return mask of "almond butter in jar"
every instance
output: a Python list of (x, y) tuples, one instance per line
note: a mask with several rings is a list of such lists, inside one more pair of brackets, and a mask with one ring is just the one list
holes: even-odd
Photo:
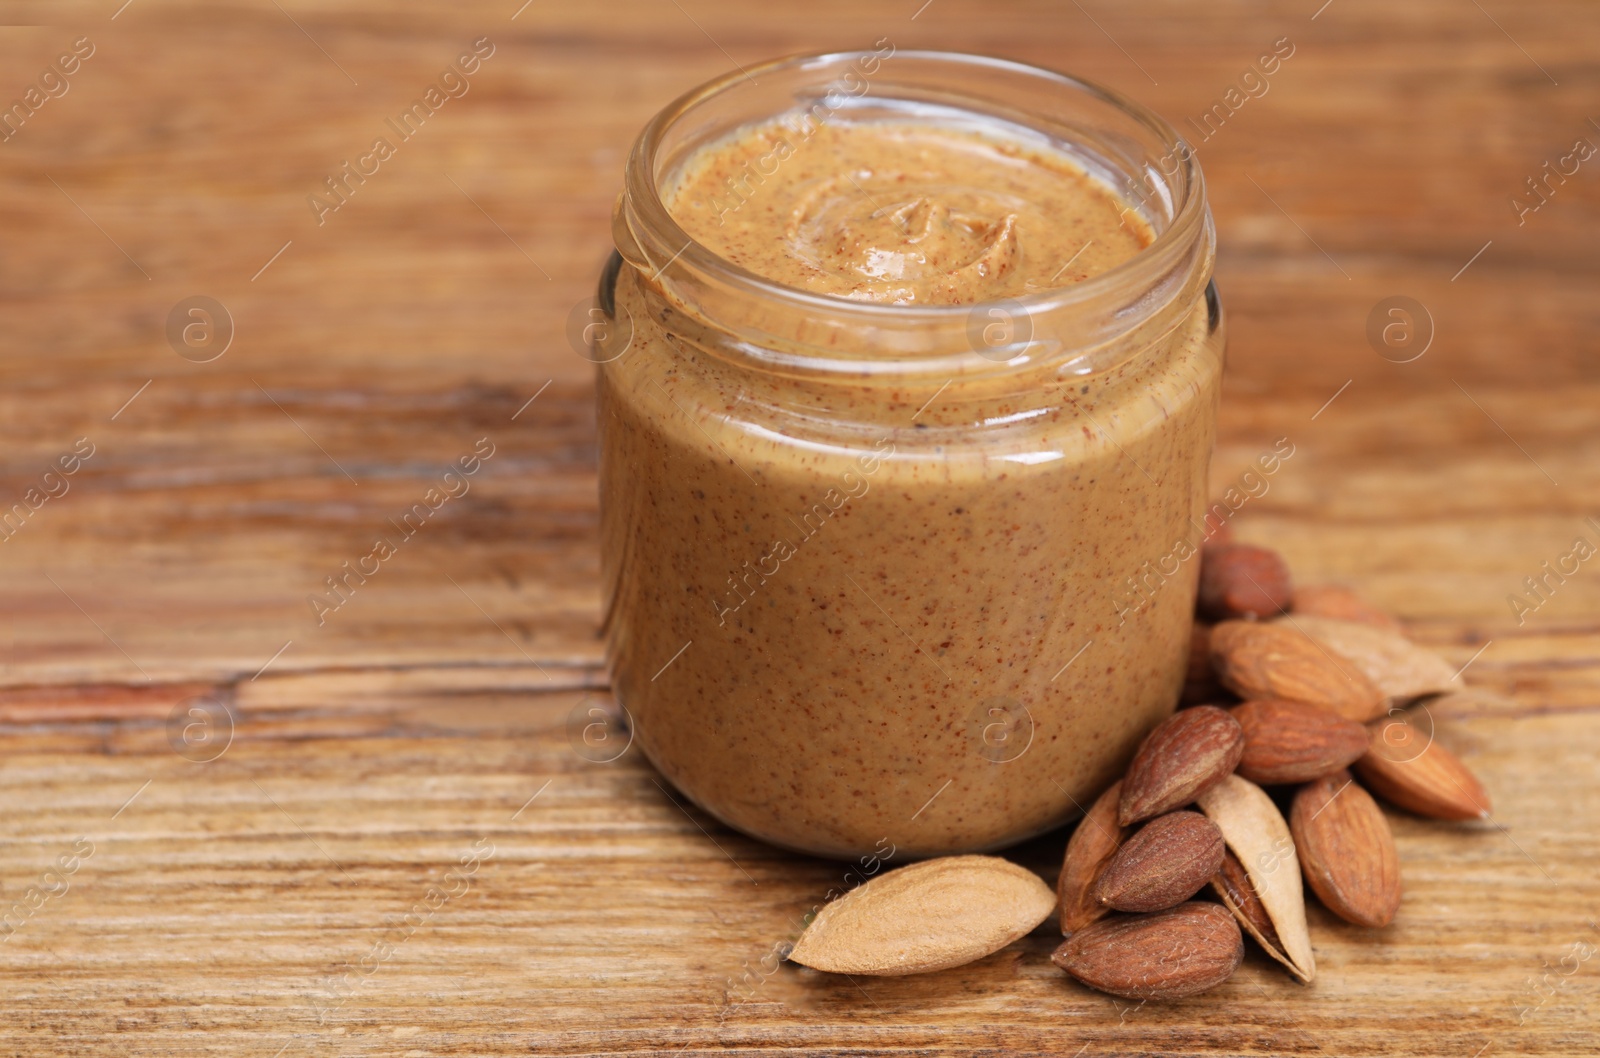
[(615, 690), (650, 761), (697, 805), (736, 829), (791, 849), (828, 856), (919, 856), (998, 849), (1068, 821), (1125, 767), (1142, 735), (1174, 708), (1184, 676), (1223, 354), (1221, 313), (1210, 285), (1215, 238), (1193, 154), (1166, 122), (1109, 90), (1000, 59), (881, 49), (783, 60), (715, 81), (679, 99), (647, 125), (630, 158), (613, 225), (618, 251), (602, 278), (598, 304), (611, 319), (598, 342), (602, 539), (609, 663)]

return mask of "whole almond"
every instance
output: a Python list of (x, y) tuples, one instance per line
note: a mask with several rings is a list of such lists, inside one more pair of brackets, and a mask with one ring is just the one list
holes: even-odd
[(1055, 895), (1035, 873), (995, 856), (962, 855), (929, 860), (884, 873), (823, 907), (795, 944), (788, 959), (819, 970), (838, 973), (892, 976), (935, 971), (962, 965), (996, 952), (1036, 928), (1055, 909)]
[(1287, 967), (1294, 969), (1283, 949), (1274, 927), (1246, 870), (1232, 851), (1228, 849), (1224, 855), (1223, 863), (1211, 880), (1212, 889), (1235, 916), (1241, 926), (1275, 959)]
[(1395, 806), (1425, 817), (1456, 821), (1488, 818), (1492, 811), (1490, 799), (1480, 782), (1465, 764), (1433, 739), (1431, 731), (1422, 729), (1403, 716), (1395, 716), (1370, 724), (1371, 740), (1368, 752), (1356, 761), (1354, 771), (1369, 789)]
[(1174, 907), (1197, 893), (1220, 868), (1225, 850), (1224, 838), (1214, 823), (1196, 811), (1177, 811), (1153, 818), (1122, 844), (1101, 875), (1095, 889), (1095, 899), (1106, 907), (1125, 912), (1152, 912)]
[(1354, 663), (1287, 624), (1228, 621), (1218, 624), (1211, 632), (1212, 659), (1222, 683), (1245, 699), (1282, 698), (1324, 706), (1349, 719), (1364, 722), (1382, 715), (1386, 706), (1383, 694)]
[(1294, 616), (1282, 619), (1342, 658), (1347, 658), (1392, 702), (1406, 702), (1421, 696), (1448, 691), (1454, 687), (1454, 670), (1443, 658), (1403, 637), (1399, 633), (1367, 624), (1312, 615)]
[(1403, 630), (1395, 618), (1371, 605), (1349, 588), (1338, 585), (1309, 585), (1295, 587), (1290, 609), (1296, 616), (1311, 615), (1367, 624), (1398, 633)]
[(1195, 796), (1233, 770), (1243, 749), (1243, 734), (1235, 720), (1219, 707), (1203, 705), (1180, 711), (1159, 724), (1142, 742), (1123, 780), (1119, 809), (1119, 823), (1127, 826), (1193, 802)]
[(1057, 887), (1062, 934), (1070, 934), (1105, 916), (1107, 909), (1094, 898), (1094, 885), (1130, 831), (1118, 823), (1117, 814), (1121, 785), (1120, 781), (1106, 790), (1094, 803), (1079, 823), (1068, 842)]
[(1200, 612), (1215, 619), (1276, 616), (1286, 610), (1292, 598), (1291, 578), (1287, 564), (1278, 553), (1270, 549), (1247, 544), (1206, 545), (1202, 553), (1197, 601)]
[(1229, 711), (1244, 731), (1245, 742), (1237, 773), (1257, 784), (1270, 785), (1307, 782), (1346, 768), (1367, 751), (1370, 739), (1367, 728), (1324, 707), (1281, 699), (1258, 699), (1234, 707)]
[(1290, 826), (1306, 882), (1328, 908), (1345, 920), (1360, 926), (1379, 927), (1392, 923), (1402, 896), (1398, 856), (1388, 822), (1372, 797), (1352, 780), (1348, 772), (1342, 771), (1303, 785), (1295, 794), (1290, 813)]
[(1237, 775), (1230, 775), (1198, 797), (1199, 808), (1217, 825), (1229, 847), (1243, 866), (1277, 935), (1288, 968), (1301, 982), (1309, 983), (1315, 977), (1315, 965), (1306, 920), (1300, 867), (1290, 829), (1269, 796), (1260, 787)]
[(1243, 956), (1243, 942), (1238, 925), (1227, 909), (1212, 903), (1190, 902), (1154, 914), (1112, 916), (1071, 935), (1051, 956), (1052, 962), (1079, 981), (1095, 989), (1129, 999), (1168, 1000), (1196, 994), (1222, 983), (1235, 971)]

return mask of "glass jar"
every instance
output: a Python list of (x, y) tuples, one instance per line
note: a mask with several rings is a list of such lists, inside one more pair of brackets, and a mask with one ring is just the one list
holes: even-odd
[[(1114, 92), (1055, 73), (988, 57), (883, 49), (780, 60), (714, 81), (678, 99), (646, 126), (629, 159), (613, 223), (617, 252), (602, 275), (597, 339), (602, 545), (609, 664), (615, 692), (647, 757), (685, 796), (728, 825), (791, 850), (844, 858), (893, 850), (897, 858), (997, 849), (1060, 825), (1081, 812), (1125, 767), (1140, 738), (1177, 706), (1189, 644), (1225, 337), (1213, 288), (1214, 232), (1194, 155), (1167, 122)], [(1112, 187), (1152, 226), (1155, 241), (1120, 266), (1063, 289), (974, 306), (911, 306), (851, 301), (777, 285), (731, 264), (690, 239), (669, 214), (662, 193), (692, 151), (740, 127), (798, 109), (819, 121), (907, 115), (1043, 135)]]

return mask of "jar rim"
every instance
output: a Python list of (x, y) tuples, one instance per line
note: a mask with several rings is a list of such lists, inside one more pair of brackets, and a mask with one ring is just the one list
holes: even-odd
[[(777, 58), (729, 72), (684, 93), (657, 113), (640, 132), (626, 163), (625, 188), (618, 208), (657, 283), (674, 267), (690, 269), (737, 294), (785, 306), (802, 313), (848, 321), (852, 326), (904, 328), (923, 324), (942, 329), (999, 305), (1035, 318), (1103, 309), (1130, 330), (1138, 321), (1126, 317), (1149, 318), (1172, 300), (1171, 296), (1152, 300), (1148, 295), (1199, 253), (1205, 260), (1203, 285), (1208, 279), (1214, 239), (1202, 175), (1194, 150), (1174, 126), (1153, 110), (1114, 89), (1058, 71), (992, 55), (921, 49), (882, 53), (862, 50), (809, 53)], [(1172, 173), (1160, 168), (1160, 188), (1172, 195), (1170, 217), (1149, 244), (1103, 273), (1057, 288), (961, 304), (901, 304), (850, 299), (786, 285), (735, 264), (693, 238), (672, 215), (663, 198), (656, 165), (668, 133), (703, 105), (768, 76), (794, 70), (828, 69), (870, 58), (938, 64), (1035, 81), (1057, 92), (1070, 93), (1108, 107), (1152, 135), (1157, 148), (1177, 163)], [(968, 95), (962, 101), (980, 114), (996, 105)], [(1119, 197), (1132, 205), (1125, 187), (1112, 187)]]

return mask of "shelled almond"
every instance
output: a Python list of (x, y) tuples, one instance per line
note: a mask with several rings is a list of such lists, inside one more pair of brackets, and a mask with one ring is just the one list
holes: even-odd
[(1319, 706), (1279, 699), (1256, 699), (1234, 707), (1229, 711), (1244, 732), (1244, 746), (1237, 770), (1240, 775), (1259, 784), (1283, 784), (1308, 782), (1346, 768), (1369, 751), (1370, 734), (1364, 726)]
[(1367, 786), (1390, 803), (1420, 816), (1456, 822), (1490, 817), (1491, 811), (1489, 796), (1467, 766), (1404, 715), (1372, 723), (1370, 749), (1355, 762), (1356, 773)]
[(1177, 712), (1157, 726), (1142, 742), (1122, 783), (1118, 820), (1125, 827), (1192, 802), (1197, 794), (1233, 771), (1244, 748), (1243, 733), (1237, 721), (1225, 711), (1214, 706), (1204, 705)]
[(1281, 698), (1326, 707), (1352, 720), (1364, 722), (1384, 714), (1385, 698), (1379, 688), (1352, 662), (1295, 628), (1292, 623), (1236, 621), (1223, 621), (1211, 631), (1211, 657), (1223, 685), (1244, 699)]
[(1180, 696), (1180, 706), (1188, 706), (1218, 701), (1226, 694), (1211, 663), (1210, 652), (1210, 640), (1213, 624), (1197, 619), (1193, 626), (1184, 684)]
[(1275, 926), (1246, 870), (1232, 851), (1225, 852), (1223, 864), (1211, 881), (1213, 890), (1222, 902), (1235, 916), (1240, 925), (1257, 941), (1270, 956), (1280, 962), (1293, 973), (1298, 973), (1283, 947)]
[(1272, 550), (1243, 543), (1217, 544), (1205, 546), (1198, 587), (1198, 608), (1201, 613), (1214, 619), (1273, 617), (1285, 611), (1293, 598), (1289, 569), (1282, 557)]
[[(1222, 983), (1229, 971), (1228, 934), (1210, 925), (1222, 910), (1190, 898), (1200, 863), (1215, 863), (1208, 886), (1241, 929), (1303, 984), (1314, 981), (1316, 971), (1306, 910), (1306, 888), (1340, 919), (1377, 929), (1392, 923), (1402, 902), (1399, 860), (1387, 819), (1369, 791), (1414, 814), (1454, 820), (1487, 817), (1489, 798), (1465, 765), (1399, 709), (1452, 687), (1454, 674), (1446, 661), (1403, 637), (1398, 622), (1342, 587), (1318, 586), (1291, 591), (1287, 567), (1272, 551), (1235, 544), (1204, 551), (1197, 617), (1180, 711), (1148, 734), (1121, 783), (1096, 803), (1099, 839), (1073, 834), (1073, 845), (1098, 849), (1095, 876), (1086, 874), (1082, 850), (1063, 867), (1062, 929), (1069, 937), (1051, 958), (1083, 984), (1127, 998), (1172, 1000)], [(1210, 820), (1225, 846), (1219, 859), (1207, 833), (1189, 821), (1191, 802)], [(1096, 920), (1091, 911), (1067, 915), (1069, 892), (1077, 909), (1096, 902), (1127, 912)], [(1198, 664), (1203, 654), (1222, 688), (1245, 700), (1229, 705)], [(1111, 843), (1108, 800), (1118, 797), (1118, 822), (1143, 829), (1116, 831)], [(1262, 785), (1284, 789), (1290, 807), (1287, 821)], [(1173, 953), (1192, 953), (1194, 966)]]
[(1108, 908), (1095, 898), (1095, 888), (1100, 876), (1132, 829), (1119, 825), (1117, 817), (1122, 783), (1118, 780), (1102, 794), (1084, 816), (1069, 839), (1057, 887), (1061, 932), (1070, 934), (1089, 925), (1107, 913)]
[(1264, 789), (1236, 775), (1231, 775), (1203, 795), (1199, 805), (1220, 829), (1229, 848), (1241, 863), (1278, 940), (1291, 973), (1307, 984), (1315, 977), (1315, 964), (1309, 939), (1298, 855), (1287, 823)]
[[(1068, 841), (1053, 900), (1065, 938), (1050, 959), (1084, 985), (1132, 1000), (1167, 1000), (1193, 995), (1225, 982), (1242, 960), (1245, 933), (1302, 984), (1316, 977), (1305, 890), (1343, 921), (1375, 929), (1392, 924), (1402, 903), (1399, 858), (1389, 823), (1372, 794), (1414, 814), (1451, 821), (1488, 817), (1489, 797), (1470, 769), (1400, 707), (1450, 688), (1455, 678), (1447, 662), (1403, 637), (1397, 622), (1345, 589), (1323, 586), (1293, 590), (1282, 558), (1264, 548), (1232, 543), (1203, 551), (1199, 610), (1219, 624), (1196, 622), (1182, 708), (1146, 734), (1123, 777), (1096, 799)], [(902, 975), (944, 969), (988, 955), (1035, 928), (1049, 913), (1050, 892), (1033, 873), (993, 856), (953, 856), (887, 872), (824, 908), (795, 944), (789, 958), (824, 971)], [(1263, 786), (1277, 787), (1289, 818)], [(1220, 903), (1200, 898), (1207, 887)]]
[(1144, 825), (1117, 850), (1095, 884), (1095, 899), (1103, 906), (1119, 911), (1142, 912), (1164, 910), (1182, 903), (1204, 887), (1221, 866), (1225, 848), (1223, 836), (1215, 824), (1197, 812), (1177, 811), (1156, 817)]
[(1097, 922), (1065, 940), (1050, 957), (1057, 966), (1088, 986), (1129, 999), (1171, 1000), (1202, 992), (1227, 980), (1243, 959), (1244, 947), (1239, 927), (1225, 909), (1216, 904), (1193, 902), (1150, 914), (1120, 915)]
[(1348, 772), (1341, 771), (1302, 785), (1294, 796), (1290, 816), (1291, 831), (1308, 885), (1331, 911), (1353, 924), (1376, 927), (1391, 924), (1402, 898), (1398, 858), (1388, 822), (1371, 796), (1353, 781)]
[(1309, 615), (1367, 624), (1398, 633), (1402, 631), (1399, 622), (1381, 610), (1369, 604), (1353, 591), (1345, 586), (1324, 584), (1295, 586), (1289, 611), (1297, 616)]

